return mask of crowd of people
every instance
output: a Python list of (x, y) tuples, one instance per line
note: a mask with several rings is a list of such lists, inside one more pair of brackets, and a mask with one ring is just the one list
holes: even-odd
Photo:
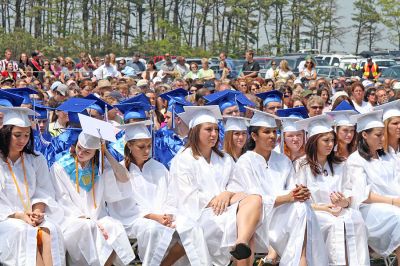
[(370, 255), (387, 257), (393, 254), (400, 260), (400, 82), (395, 80), (377, 81), (377, 67), (365, 68), (364, 74), (329, 80), (317, 76), (314, 59), (309, 55), (299, 68), (300, 72), (297, 76), (283, 59), (277, 68), (273, 61), (265, 79), (259, 76), (260, 68), (251, 49), (245, 53), (246, 61), (236, 78), (234, 64), (225, 52), (220, 53), (219, 71), (209, 68), (209, 59), (203, 58), (200, 66), (195, 63), (187, 64), (183, 56), (177, 56), (175, 64), (170, 54), (164, 54), (165, 61), (158, 70), (154, 61), (146, 61), (136, 53), (131, 60), (117, 60), (114, 54), (94, 58), (82, 52), (78, 63), (69, 57), (48, 59), (39, 51), (21, 55), (19, 61), (13, 61), (12, 50), (8, 49), (0, 63), (0, 238), (0, 265), (129, 265), (136, 257), (129, 240), (136, 240), (138, 256), (143, 265), (227, 265), (232, 261), (237, 265), (253, 265), (255, 253), (265, 254), (258, 265), (370, 265)]

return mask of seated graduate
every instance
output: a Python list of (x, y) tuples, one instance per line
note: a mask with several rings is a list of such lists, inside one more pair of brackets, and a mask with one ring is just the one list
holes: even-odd
[[(296, 123), (299, 128), (305, 128), (308, 134), (308, 138), (305, 147), (306, 157), (299, 161), (299, 169), (297, 173), (297, 181), (307, 186), (311, 190), (312, 206), (316, 213), (329, 255), (329, 265), (370, 265), (367, 241), (367, 230), (360, 212), (350, 207), (353, 195), (351, 181), (346, 171), (346, 166), (344, 162), (344, 158), (335, 156), (334, 148), (336, 137), (332, 128), (334, 123), (330, 116), (324, 114), (299, 121)], [(350, 123), (349, 118), (342, 110), (340, 113), (335, 113), (336, 122), (342, 125), (347, 125)]]
[(266, 252), (269, 243), (281, 258), (280, 265), (327, 265), (327, 256), (325, 247), (321, 245), (323, 241), (321, 232), (318, 227), (318, 221), (308, 202), (310, 195), (308, 188), (303, 185), (294, 183), (294, 170), (291, 160), (284, 155), (273, 151), (277, 138), (277, 116), (251, 108), (254, 113), (249, 126), (250, 137), (248, 144), (248, 151), (240, 157), (236, 163), (232, 181), (227, 187), (233, 191), (241, 191), (248, 194), (258, 195), (262, 196), (263, 216), (261, 220), (266, 232), (257, 239), (256, 252)]
[[(143, 94), (140, 94), (136, 96), (128, 99), (124, 101), (119, 104), (113, 106), (118, 109), (123, 115), (123, 120), (125, 124), (142, 121), (146, 120), (151, 112), (151, 106), (148, 97)], [(116, 160), (121, 161), (124, 159), (124, 148), (125, 144), (124, 135), (124, 131), (121, 131), (116, 135), (117, 141), (113, 143), (109, 143), (108, 147), (107, 147), (110, 152)]]
[[(174, 188), (171, 184), (168, 171), (165, 166), (151, 157), (152, 143), (152, 136), (147, 126), (151, 124), (150, 120), (145, 121), (136, 122), (120, 126), (120, 128), (125, 130), (125, 155), (124, 164), (130, 173), (130, 179), (133, 189), (133, 193), (131, 197), (120, 201), (108, 204), (108, 209), (111, 216), (121, 221), (127, 232), (129, 237), (137, 239), (138, 245), (139, 256), (143, 265), (173, 265), (181, 256), (186, 255), (175, 229), (176, 201), (176, 194)], [(191, 260), (194, 262), (199, 258), (195, 257)]]
[(98, 128), (101, 136), (106, 136), (107, 132), (103, 133), (103, 128), (112, 127), (112, 125), (83, 115), (81, 119), (85, 118), (85, 122), (82, 126), (83, 130), (79, 135), (76, 143), (70, 153), (67, 153), (54, 163), (51, 169), (51, 173), (54, 184), (56, 200), (64, 211), (64, 219), (60, 225), (64, 234), (65, 244), (68, 254), (67, 259), (70, 265), (110, 265), (117, 263), (129, 264), (135, 257), (123, 226), (120, 222), (107, 215), (106, 208), (106, 202), (114, 202), (125, 198), (132, 192), (128, 184), (129, 180), (128, 171), (111, 156), (99, 138), (89, 134), (93, 134), (91, 130)]
[[(293, 162), (304, 156), (305, 134), (304, 130), (300, 129), (300, 130), (295, 126), (295, 122), (304, 119), (308, 118), (307, 108), (303, 107), (296, 107), (294, 108), (290, 108), (277, 110), (277, 114), (280, 118), (282, 125), (281, 129), (283, 134), (281, 140), (279, 144), (280, 148), (280, 152), (283, 153)], [(274, 150), (277, 151), (277, 149)]]
[(236, 116), (223, 116), (225, 122), (224, 124), (225, 134), (223, 146), (223, 151), (231, 156), (235, 162), (236, 162), (241, 155), (243, 155), (246, 149), (246, 144), (248, 135), (247, 133), (248, 123), (250, 119), (242, 117)]
[(53, 108), (46, 106), (43, 105), (39, 103), (35, 102), (34, 105), (33, 110), (39, 115), (35, 115), (34, 118), (35, 128), (33, 132), (34, 133), (35, 145), (35, 151), (41, 152), (43, 154), (48, 146), (50, 141), (52, 140), (52, 137), (48, 130), (49, 120), (49, 114), (48, 110), (54, 109)]
[(0, 111), (3, 115), (3, 126), (0, 130), (0, 234), (1, 240), (0, 245), (0, 263), (6, 265), (65, 265), (64, 249), (61, 231), (55, 224), (59, 222), (55, 218), (62, 219), (62, 212), (54, 200), (54, 192), (45, 159), (41, 154), (34, 151), (34, 140), (29, 115), (35, 114), (32, 110), (22, 107), (1, 107)]
[(186, 143), (189, 130), (188, 126), (186, 125), (178, 115), (184, 112), (183, 106), (191, 106), (192, 104), (184, 99), (188, 95), (188, 91), (181, 89), (176, 89), (160, 95), (160, 97), (168, 101), (168, 106), (167, 111), (165, 114), (165, 118), (167, 125), (155, 132), (154, 145), (154, 158), (169, 169), (171, 164), (171, 161), (174, 157), (182, 148)]
[(346, 101), (342, 101), (334, 110), (330, 112), (326, 112), (326, 114), (332, 117), (335, 121), (335, 131), (337, 139), (336, 143), (337, 143), (334, 149), (335, 153), (338, 157), (342, 157), (346, 159), (356, 150), (357, 144), (357, 137), (355, 131), (356, 127), (355, 126), (356, 123), (349, 118), (350, 116), (359, 113)]
[(392, 156), (386, 154), (383, 148), (384, 140), (384, 124), (382, 121), (382, 116), (383, 110), (378, 110), (365, 114), (355, 115), (351, 117), (357, 122), (358, 146), (357, 151), (350, 155), (347, 161), (347, 174), (353, 183), (354, 195), (354, 204), (359, 208), (368, 230), (368, 243), (369, 247), (382, 256), (387, 257), (395, 252), (397, 259), (400, 260), (400, 201), (399, 194), (400, 188), (398, 166), (398, 162), (393, 160)]
[(219, 106), (184, 106), (185, 112), (179, 115), (189, 126), (188, 142), (185, 147), (172, 161), (170, 173), (172, 182), (176, 182), (179, 205), (178, 213), (176, 221), (176, 227), (189, 259), (198, 257), (197, 261), (189, 261), (193, 265), (227, 265), (230, 260), (230, 253), (237, 261), (237, 265), (252, 265), (251, 257), (253, 252), (250, 247), (260, 219), (261, 211), (261, 197), (254, 195), (236, 194), (229, 191), (227, 186), (231, 178), (234, 163), (231, 157), (218, 150), (218, 119), (222, 119)]
[[(207, 102), (206, 105), (218, 105), (223, 116), (240, 116), (246, 112), (245, 106), (254, 106), (254, 103), (247, 98), (244, 94), (238, 91), (228, 90), (225, 90), (217, 92), (204, 96)], [(224, 137), (225, 133), (222, 121), (218, 121), (219, 131), (219, 139), (221, 146), (224, 142)]]

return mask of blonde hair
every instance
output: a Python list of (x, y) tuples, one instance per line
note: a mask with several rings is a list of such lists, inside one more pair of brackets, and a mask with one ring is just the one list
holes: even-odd
[(202, 58), (201, 61), (202, 64), (206, 64), (207, 63), (208, 65), (209, 61), (208, 58)]
[(241, 149), (241, 153), (240, 154), (236, 154), (235, 151), (235, 146), (233, 142), (233, 136), (236, 131), (226, 131), (224, 136), (223, 151), (227, 153), (236, 161), (236, 158), (238, 158), (245, 153), (245, 146)]
[(280, 63), (279, 68), (284, 71), (286, 72), (291, 70), (288, 64), (288, 61), (286, 60), (282, 60)]
[[(394, 117), (390, 117), (384, 121), (384, 139), (383, 148), (385, 152), (388, 152), (389, 148), (389, 127), (388, 127), (390, 122), (391, 122)], [(400, 138), (398, 141), (399, 145), (400, 143)]]

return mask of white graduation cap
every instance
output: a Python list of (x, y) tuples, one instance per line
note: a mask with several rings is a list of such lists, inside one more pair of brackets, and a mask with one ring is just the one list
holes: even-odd
[(250, 126), (257, 126), (269, 128), (276, 128), (277, 126), (276, 120), (280, 120), (280, 118), (279, 117), (262, 111), (252, 108), (246, 106), (245, 108), (246, 108), (250, 110), (254, 112), (253, 116), (250, 121)]
[(354, 110), (342, 110), (340, 111), (334, 111), (326, 112), (326, 114), (333, 118), (335, 127), (336, 126), (355, 126), (356, 123), (350, 118), (353, 114), (354, 115), (358, 114), (358, 112)]
[(29, 127), (31, 126), (31, 122), (29, 118), (30, 115), (33, 116), (38, 114), (32, 110), (28, 108), (24, 107), (6, 107), (0, 106), (0, 110), (3, 114), (3, 125), (12, 125), (22, 127)]
[(374, 107), (374, 110), (383, 110), (383, 121), (384, 121), (392, 117), (400, 117), (400, 100), (396, 100), (396, 101), (389, 102), (378, 106)]
[(213, 123), (217, 124), (219, 119), (223, 119), (218, 105), (211, 105), (207, 106), (185, 106), (183, 107), (185, 111), (185, 112), (177, 115), (188, 125), (190, 129), (193, 128), (198, 125), (204, 123)]
[(147, 139), (152, 138), (152, 135), (147, 126), (151, 125), (153, 123), (149, 120), (145, 120), (147, 121), (141, 121), (118, 126), (119, 129), (121, 129), (125, 130), (125, 137), (124, 135), (125, 141), (127, 141), (139, 139)]
[(357, 132), (360, 132), (368, 129), (375, 128), (383, 128), (384, 126), (382, 119), (383, 110), (376, 110), (378, 111), (374, 111), (364, 114), (360, 114), (351, 116), (352, 121), (357, 123)]
[(88, 135), (89, 135), (105, 140), (112, 142), (116, 142), (116, 138), (115, 136), (117, 132), (116, 128), (110, 123), (97, 119), (82, 114), (78, 114), (79, 120), (82, 127), (83, 132)]
[(83, 148), (88, 149), (96, 149), (96, 150), (101, 148), (101, 142), (100, 138), (87, 134), (83, 131), (79, 134), (78, 141), (78, 142)]
[(300, 130), (302, 130), (297, 128), (296, 122), (302, 120), (301, 118), (295, 117), (281, 117), (282, 125), (282, 131), (285, 132), (295, 132)]
[(324, 114), (312, 117), (302, 120), (296, 122), (296, 126), (299, 130), (303, 130), (307, 131), (308, 135), (306, 136), (309, 138), (313, 136), (318, 134), (325, 133), (333, 131), (332, 127), (333, 125), (333, 119), (328, 116)]
[(223, 117), (225, 121), (224, 128), (225, 132), (228, 131), (246, 131), (249, 125), (249, 123), (250, 119), (244, 117), (234, 116), (223, 116)]

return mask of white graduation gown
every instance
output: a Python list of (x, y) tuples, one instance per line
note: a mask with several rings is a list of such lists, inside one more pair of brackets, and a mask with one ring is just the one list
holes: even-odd
[(368, 204), (361, 203), (368, 198), (370, 191), (382, 195), (395, 198), (399, 197), (400, 185), (400, 176), (398, 172), (398, 161), (393, 159), (390, 155), (386, 155), (382, 156), (378, 159), (372, 159), (368, 161), (361, 157), (358, 151), (350, 155), (347, 161), (347, 172), (353, 183), (355, 201), (354, 204), (359, 207), (368, 229), (368, 243), (371, 248), (381, 255), (386, 257), (390, 255), (394, 250), (400, 246), (400, 208), (389, 204), (378, 203)]
[[(130, 184), (133, 188), (133, 192), (128, 199), (108, 204), (108, 208), (109, 212), (112, 217), (122, 221), (129, 237), (138, 239), (138, 246), (139, 256), (143, 265), (160, 265), (168, 249), (171, 245), (175, 229), (163, 225), (153, 220), (143, 217), (149, 214), (175, 214), (176, 210), (176, 202), (170, 186), (169, 173), (165, 166), (153, 159), (149, 159), (140, 170), (135, 164), (131, 163), (129, 167), (130, 177)], [(126, 216), (126, 212), (130, 214), (130, 217)]]
[[(370, 265), (367, 238), (367, 229), (360, 212), (352, 208), (344, 208), (337, 217), (325, 211), (315, 211), (319, 221), (329, 255), (329, 265), (346, 265), (346, 246), (347, 248), (347, 258), (350, 266), (359, 266)], [(349, 177), (347, 176), (345, 163), (337, 164), (333, 165), (333, 174), (327, 162), (324, 168), (328, 175), (321, 174), (315, 177), (312, 173), (310, 168), (303, 160), (299, 162), (300, 168), (297, 174), (298, 180), (309, 188), (312, 196), (312, 202), (315, 204), (331, 204), (330, 195), (333, 192), (342, 192), (346, 197), (352, 197), (352, 184)]]
[[(113, 262), (125, 265), (134, 260), (135, 256), (130, 245), (128, 238), (122, 224), (118, 221), (106, 215), (105, 202), (112, 202), (120, 200), (126, 196), (126, 189), (131, 188), (123, 183), (117, 182), (110, 166), (106, 164), (104, 172), (99, 177), (94, 186), (95, 192), (95, 197), (97, 208), (94, 207), (93, 194), (92, 195), (93, 188), (88, 192), (81, 188), (78, 193), (76, 189), (75, 183), (60, 164), (56, 161), (50, 170), (53, 177), (56, 199), (64, 211), (65, 216), (61, 226), (64, 236), (66, 248), (69, 256), (67, 257), (71, 265), (104, 265), (114, 249), (118, 258)], [(99, 227), (103, 227), (109, 236), (107, 240), (103, 235)]]
[(267, 239), (268, 237), (271, 245), (277, 252), (281, 256), (280, 265), (299, 265), (304, 241), (304, 237), (307, 227), (307, 257), (308, 265), (327, 265), (327, 254), (325, 248), (319, 244), (323, 241), (316, 216), (308, 203), (295, 202), (290, 204), (284, 204), (278, 207), (274, 208), (275, 201), (277, 196), (288, 194), (293, 185), (294, 173), (292, 163), (289, 158), (282, 154), (272, 151), (269, 161), (265, 161), (264, 157), (253, 151), (248, 151), (240, 157), (236, 164), (234, 172), (234, 177), (228, 188), (229, 189), (237, 192), (242, 191), (249, 194), (257, 194), (262, 196), (263, 200), (263, 222), (265, 231), (269, 236), (263, 235), (258, 239), (262, 239), (264, 245), (259, 252), (265, 252), (268, 244)]
[[(47, 165), (45, 158), (41, 154), (37, 156), (24, 153), (24, 163), (28, 186), (29, 195), (31, 202), (30, 208), (36, 203), (46, 203), (45, 217), (44, 221), (37, 227), (33, 227), (20, 219), (9, 218), (7, 217), (17, 212), (24, 212), (24, 207), (18, 195), (17, 190), (7, 164), (2, 158), (0, 161), (0, 240), (0, 264), (5, 265), (21, 266), (36, 265), (37, 241), (37, 236), (38, 228), (41, 227), (49, 229), (51, 240), (51, 250), (53, 265), (65, 265), (65, 254), (61, 230), (56, 225), (58, 221), (55, 219), (62, 219), (63, 213), (52, 197), (54, 193)], [(14, 164), (10, 163), (25, 202), (26, 202), (26, 193), (24, 179), (24, 173), (21, 162), (21, 157)]]
[(225, 153), (223, 158), (212, 152), (209, 164), (203, 157), (195, 159), (190, 148), (187, 148), (175, 156), (172, 162), (170, 170), (171, 182), (177, 184), (178, 206), (178, 213), (176, 221), (176, 228), (191, 264), (192, 265), (227, 265), (230, 260), (230, 256), (229, 252), (231, 248), (235, 243), (237, 234), (236, 223), (236, 215), (238, 203), (229, 206), (226, 212), (218, 216), (213, 213), (212, 208), (206, 208), (212, 198), (227, 190), (227, 185), (231, 177), (234, 163), (232, 158)]

